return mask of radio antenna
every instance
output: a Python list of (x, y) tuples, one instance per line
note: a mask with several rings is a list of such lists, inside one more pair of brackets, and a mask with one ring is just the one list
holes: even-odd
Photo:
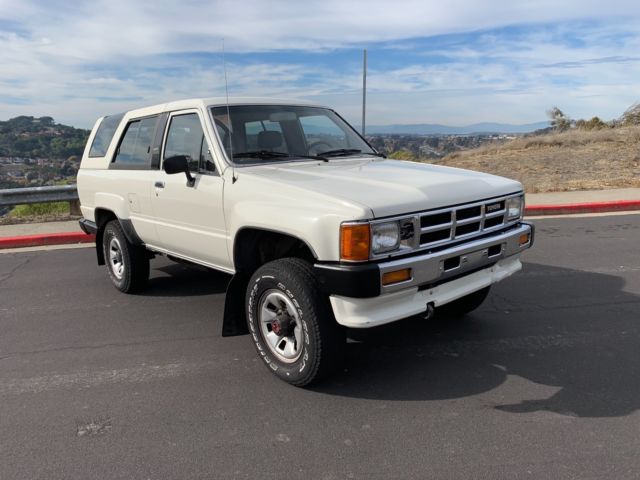
[(363, 54), (363, 76), (362, 99), (362, 115), (361, 134), (364, 138), (365, 134), (366, 114), (366, 88), (367, 66), (367, 51), (368, 50), (364, 49)]
[[(223, 37), (222, 39), (222, 55), (224, 75), (225, 84), (226, 104), (227, 116), (228, 120), (229, 138), (229, 144), (231, 159), (230, 159), (233, 163), (233, 140), (232, 138), (233, 132), (229, 104), (229, 98), (228, 87), (227, 74), (225, 54), (225, 42)], [(234, 170), (233, 182), (235, 183), (236, 179)]]

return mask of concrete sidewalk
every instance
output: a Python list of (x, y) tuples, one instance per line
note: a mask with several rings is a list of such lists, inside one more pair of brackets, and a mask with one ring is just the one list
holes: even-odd
[[(617, 189), (527, 194), (525, 216), (574, 214), (583, 213), (597, 213), (621, 211), (640, 211), (640, 188), (630, 188), (626, 189)], [(81, 230), (77, 220), (72, 221), (39, 223), (30, 223), (10, 225), (0, 225), (0, 249), (16, 248), (30, 246), (87, 243), (93, 242), (95, 238), (91, 235), (86, 235)]]
[(41, 234), (62, 233), (82, 233), (82, 231), (77, 220), (72, 220), (70, 221), (47, 222), (41, 223), (28, 223), (9, 225), (0, 225), (0, 237), (12, 237)]
[(552, 192), (548, 193), (534, 193), (526, 194), (526, 206), (553, 205), (600, 202), (623, 201), (640, 201), (640, 188), (627, 188), (625, 189), (593, 190), (587, 191)]
[(640, 188), (627, 188), (625, 189), (617, 189), (582, 191), (558, 192), (531, 194), (526, 194), (526, 201), (525, 216), (554, 215), (601, 213), (607, 213), (623, 211), (640, 211)]

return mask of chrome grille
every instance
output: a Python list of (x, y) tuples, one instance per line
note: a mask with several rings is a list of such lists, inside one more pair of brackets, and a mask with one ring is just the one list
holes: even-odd
[(517, 219), (510, 222), (506, 221), (506, 197), (500, 197), (479, 202), (426, 212), (420, 214), (420, 247), (431, 247), (479, 235), (486, 232), (490, 232), (501, 227), (517, 222)]

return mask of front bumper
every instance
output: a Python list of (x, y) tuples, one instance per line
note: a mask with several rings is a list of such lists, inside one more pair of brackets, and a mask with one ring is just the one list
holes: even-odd
[(330, 300), (336, 321), (341, 325), (352, 328), (368, 328), (381, 325), (426, 312), (428, 303), (437, 307), (453, 301), (504, 279), (520, 270), (522, 266), (518, 257), (514, 256), (503, 260), (490, 267), (427, 289), (421, 289), (414, 287), (392, 293), (384, 294), (374, 298), (354, 298), (331, 295)]
[[(519, 270), (521, 265), (517, 255), (532, 246), (534, 239), (534, 225), (523, 222), (509, 230), (440, 250), (393, 260), (359, 265), (327, 264), (315, 264), (315, 272), (321, 284), (330, 296), (335, 316), (340, 324), (356, 327), (366, 327), (392, 321), (425, 311), (427, 303), (433, 302), (435, 306), (442, 305), (501, 280)], [(410, 280), (383, 286), (383, 274), (403, 269), (411, 269)], [(523, 238), (529, 239), (521, 244)]]
[[(361, 298), (370, 298), (416, 286), (424, 288), (468, 274), (496, 263), (511, 256), (516, 255), (531, 247), (534, 241), (534, 225), (523, 222), (509, 230), (440, 250), (377, 263), (353, 264), (327, 264), (319, 263), (314, 265), (315, 273), (326, 293), (348, 297)], [(405, 282), (386, 286), (382, 286), (382, 277), (384, 273), (406, 268), (411, 268), (411, 279)], [(529, 234), (529, 241), (520, 246), (520, 237), (524, 234)]]

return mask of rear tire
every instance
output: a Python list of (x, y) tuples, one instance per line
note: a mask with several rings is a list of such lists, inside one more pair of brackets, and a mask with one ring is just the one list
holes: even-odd
[(113, 285), (119, 290), (125, 293), (133, 293), (141, 290), (146, 286), (149, 275), (149, 259), (145, 248), (143, 247), (131, 244), (127, 239), (118, 220), (112, 220), (105, 225), (103, 236), (103, 249), (105, 262)]
[(460, 298), (454, 301), (436, 309), (436, 313), (438, 316), (449, 317), (461, 317), (466, 315), (479, 307), (484, 301), (488, 295), (491, 287), (489, 286), (482, 289)]
[(322, 291), (313, 272), (312, 266), (306, 261), (296, 258), (284, 258), (267, 263), (258, 269), (250, 280), (246, 297), (247, 321), (251, 336), (259, 355), (274, 375), (295, 386), (304, 386), (325, 377), (341, 365), (345, 338), (344, 330), (335, 320), (327, 297)]

